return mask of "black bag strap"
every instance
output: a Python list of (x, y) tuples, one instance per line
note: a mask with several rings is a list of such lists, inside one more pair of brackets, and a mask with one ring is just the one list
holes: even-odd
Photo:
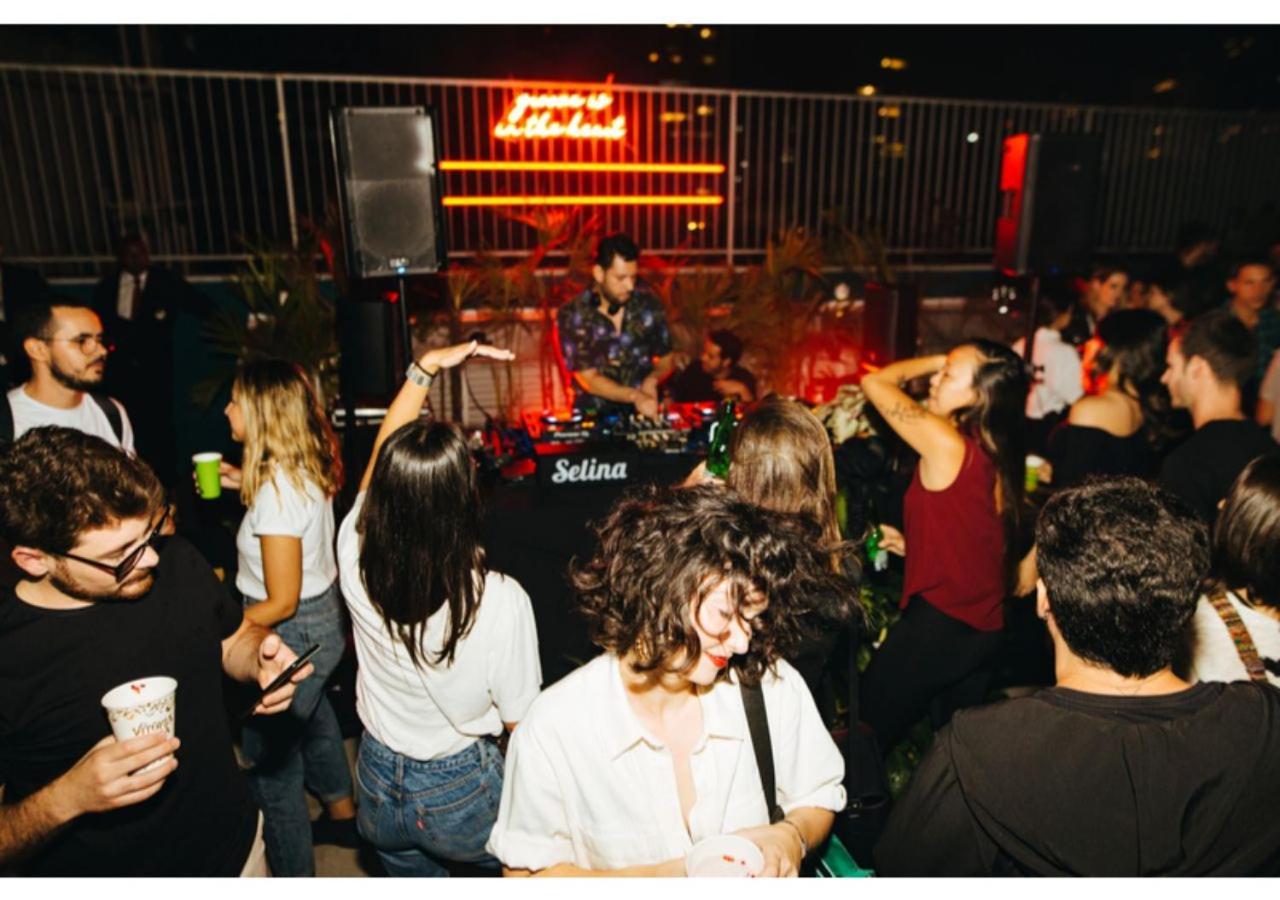
[(123, 445), (124, 438), (123, 429), (123, 423), (119, 406), (109, 397), (100, 393), (89, 392), (88, 396), (93, 400), (105, 415), (119, 444)]
[(748, 686), (740, 683), (740, 690), (743, 701), (749, 731), (771, 824), (779, 822), (784, 816), (784, 811), (777, 805), (775, 775), (771, 742), (768, 727), (767, 711), (761, 685)]
[(6, 393), (0, 406), (0, 444), (12, 442), (14, 436), (15, 426), (11, 404)]

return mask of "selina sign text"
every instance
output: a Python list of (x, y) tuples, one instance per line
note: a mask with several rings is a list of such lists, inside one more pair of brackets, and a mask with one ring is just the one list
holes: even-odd
[(538, 93), (522, 92), (517, 95), (492, 130), (494, 137), (505, 140), (533, 139), (620, 140), (627, 136), (626, 115), (610, 115), (615, 96), (607, 90), (589, 93), (571, 92)]

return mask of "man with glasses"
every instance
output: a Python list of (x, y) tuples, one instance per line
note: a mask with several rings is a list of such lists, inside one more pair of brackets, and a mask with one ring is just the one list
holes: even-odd
[(31, 366), (31, 379), (7, 392), (7, 404), (0, 404), (0, 441), (17, 439), (30, 429), (50, 425), (70, 428), (97, 436), (130, 454), (134, 454), (134, 433), (128, 416), (120, 402), (98, 392), (103, 381), (109, 348), (99, 317), (91, 309), (68, 298), (57, 298), (51, 301), (32, 304), (20, 314), (17, 324), (18, 337)]
[[(247, 620), (194, 548), (181, 537), (162, 537), (167, 512), (161, 483), (145, 464), (92, 436), (64, 428), (39, 428), (0, 451), (0, 531), (24, 577), (0, 597), (0, 866), (33, 875), (180, 875), (225, 876), (265, 874), (262, 824), (234, 755), (223, 695), (223, 675), (263, 690), (297, 658), (276, 634)], [(99, 699), (117, 685), (156, 675), (176, 678), (175, 737), (150, 735), (121, 742), (114, 738)], [(287, 710), (296, 684), (312, 672), (309, 664), (253, 708), (257, 715)], [(151, 772), (138, 771), (154, 760), (164, 760)]]

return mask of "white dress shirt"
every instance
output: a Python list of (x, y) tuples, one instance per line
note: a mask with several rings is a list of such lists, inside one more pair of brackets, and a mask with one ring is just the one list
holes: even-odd
[[(1027, 396), (1025, 411), (1027, 418), (1038, 420), (1067, 408), (1083, 396), (1081, 359), (1074, 347), (1063, 341), (1059, 332), (1042, 326), (1034, 335), (1031, 361), (1035, 371), (1033, 385)], [(1025, 340), (1020, 338), (1013, 346), (1015, 352), (1022, 357)]]
[[(487, 849), (508, 868), (538, 870), (566, 862), (592, 871), (653, 864), (683, 857), (699, 839), (769, 823), (769, 819), (738, 685), (723, 680), (701, 696), (704, 730), (689, 758), (696, 795), (686, 830), (677, 789), (672, 755), (666, 746), (645, 729), (628, 704), (617, 657), (604, 653), (541, 693), (514, 734), (507, 754), (502, 801)], [(777, 802), (785, 812), (807, 806), (839, 811), (845, 804), (843, 759), (823, 724), (803, 679), (789, 663), (778, 663), (778, 677), (766, 676), (763, 684), (775, 769)]]
[(357, 713), (372, 736), (391, 750), (416, 760), (437, 760), (462, 752), (483, 735), (500, 735), (506, 722), (520, 722), (541, 688), (541, 675), (535, 622), (530, 598), (516, 580), (488, 571), (478, 610), (469, 631), (457, 643), (452, 664), (429, 664), (442, 647), (450, 618), (446, 604), (427, 620), (420, 644), (422, 664), (415, 667), (399, 637), (391, 635), (365, 589), (359, 561), (361, 537), (355, 528), (366, 496), (362, 491), (339, 529), (337, 546), (341, 586), (351, 617), (357, 655)]
[[(117, 315), (122, 319), (130, 321), (134, 319), (139, 310), (134, 308), (134, 288), (135, 276), (131, 273), (122, 271), (119, 277), (117, 299)], [(138, 282), (137, 291), (137, 301), (141, 303), (141, 294), (145, 289), (147, 278), (147, 271), (135, 277)]]

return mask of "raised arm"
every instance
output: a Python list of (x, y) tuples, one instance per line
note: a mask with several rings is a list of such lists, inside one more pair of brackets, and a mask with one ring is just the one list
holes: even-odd
[(921, 455), (921, 477), (927, 487), (933, 490), (944, 489), (955, 477), (963, 461), (964, 447), (963, 439), (956, 427), (947, 419), (930, 412), (902, 389), (903, 382), (935, 373), (944, 367), (948, 356), (940, 354), (895, 362), (878, 371), (863, 376), (860, 384), (864, 394), (901, 438)]
[[(364, 492), (369, 486), (378, 455), (383, 444), (398, 428), (417, 419), (430, 389), (407, 378), (390, 406), (376, 436), (369, 460), (360, 482), (359, 490)], [(424, 375), (434, 377), (439, 371), (457, 366), (473, 356), (479, 356), (508, 361), (514, 359), (514, 354), (509, 350), (472, 341), (427, 351), (414, 364)]]

